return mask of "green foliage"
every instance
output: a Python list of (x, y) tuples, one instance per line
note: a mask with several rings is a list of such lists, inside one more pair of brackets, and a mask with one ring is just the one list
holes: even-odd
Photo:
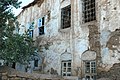
[[(16, 16), (15, 18), (13, 12), (12, 14), (12, 9), (13, 7), (18, 8), (20, 7), (20, 3), (22, 3), (17, 1), (19, 0), (0, 0), (0, 50), (2, 47), (3, 41), (2, 43), (3, 39), (3, 38), (6, 34), (6, 30), (7, 32), (8, 27), (12, 27), (9, 29), (12, 29), (11, 31), (12, 33), (14, 27), (13, 24), (14, 20), (15, 22)], [(8, 22), (9, 20), (9, 24)], [(11, 30), (9, 30), (9, 31), (10, 31)]]
[[(21, 2), (18, 2), (18, 0), (0, 0), (0, 13), (1, 11), (0, 16), (0, 59), (2, 59), (8, 62), (17, 62), (22, 63), (22, 64), (27, 62), (32, 54), (33, 54), (35, 49), (33, 45), (33, 41), (31, 37), (28, 37), (30, 36), (26, 33), (22, 35), (17, 34), (13, 34), (14, 29), (15, 31), (15, 24), (16, 18), (12, 12), (12, 8), (15, 7), (15, 8), (19, 8), (21, 6), (19, 6)], [(16, 26), (17, 28), (18, 26), (18, 25)]]
[(28, 62), (26, 61), (29, 60), (30, 56), (34, 53), (35, 48), (33, 47), (33, 43), (31, 38), (29, 36), (25, 35), (13, 34), (12, 36), (8, 36), (4, 41), (4, 47), (2, 51), (2, 54), (0, 55), (2, 59), (6, 60), (10, 62), (15, 62), (24, 63)]

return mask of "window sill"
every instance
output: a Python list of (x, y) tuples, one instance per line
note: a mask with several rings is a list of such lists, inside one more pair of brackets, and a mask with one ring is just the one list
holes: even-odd
[(77, 80), (79, 78), (76, 76), (63, 76), (64, 79), (72, 80), (70, 79), (74, 80)]
[(43, 35), (39, 35), (35, 38), (41, 38), (45, 36), (45, 34), (41, 34)]
[(94, 25), (97, 25), (97, 21), (95, 19), (94, 21), (86, 22), (87, 23), (82, 23), (82, 26)]
[(60, 29), (57, 31), (66, 33), (70, 32), (71, 27), (68, 28)]
[(39, 67), (34, 67), (34, 69), (32, 70), (36, 71), (40, 69)]

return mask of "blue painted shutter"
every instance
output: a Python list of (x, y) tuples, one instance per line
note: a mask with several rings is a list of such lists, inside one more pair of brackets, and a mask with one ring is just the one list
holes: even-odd
[(41, 27), (42, 25), (42, 18), (38, 19), (38, 27)]

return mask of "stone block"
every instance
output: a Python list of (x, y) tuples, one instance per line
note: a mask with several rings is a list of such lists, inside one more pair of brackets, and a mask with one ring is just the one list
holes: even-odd
[(21, 78), (17, 77), (15, 77), (14, 80), (21, 80)]
[(7, 80), (9, 78), (6, 76), (2, 76), (2, 80)]
[(3, 77), (4, 76), (7, 75), (7, 72), (3, 73), (1, 73)]

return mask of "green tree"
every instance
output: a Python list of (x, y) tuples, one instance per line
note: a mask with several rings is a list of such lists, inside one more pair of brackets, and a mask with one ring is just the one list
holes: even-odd
[[(22, 63), (22, 64), (27, 62), (32, 54), (34, 53), (35, 47), (34, 49), (32, 38), (28, 36), (30, 35), (27, 34), (27, 31), (25, 34), (21, 35), (16, 33), (15, 35), (13, 32), (15, 30), (15, 24), (16, 18), (13, 13), (12, 11), (13, 7), (18, 8), (20, 7), (21, 2), (18, 2), (18, 0), (0, 0), (0, 13), (1, 11), (0, 16), (0, 59), (2, 59), (8, 62), (17, 62)], [(18, 25), (16, 26), (17, 28), (18, 26)]]

